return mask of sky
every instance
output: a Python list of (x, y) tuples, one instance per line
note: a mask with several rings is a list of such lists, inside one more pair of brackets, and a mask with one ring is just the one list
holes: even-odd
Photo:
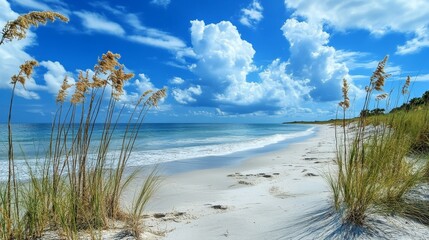
[[(11, 90), (10, 77), (18, 72), (19, 67), (24, 61), (34, 59), (39, 62), (39, 66), (24, 88), (17, 89), (13, 112), (13, 122), (50, 122), (57, 107), (55, 99), (65, 75), (73, 84), (80, 71), (92, 70), (100, 55), (109, 51), (120, 54), (126, 70), (136, 75), (125, 87), (125, 94), (119, 101), (124, 104), (130, 103), (140, 94), (149, 89), (160, 89), (167, 86), (168, 95), (158, 108), (150, 112), (147, 122), (214, 122), (276, 123), (299, 120), (322, 120), (335, 118), (339, 110), (338, 103), (342, 97), (341, 87), (344, 77), (348, 81), (350, 88), (351, 109), (347, 113), (351, 116), (359, 114), (365, 95), (364, 89), (378, 63), (386, 55), (390, 55), (386, 70), (391, 75), (384, 88), (393, 100), (389, 103), (390, 107), (402, 104), (405, 98), (399, 94), (407, 75), (411, 76), (412, 81), (410, 97), (421, 96), (429, 87), (429, 0), (381, 0), (377, 1), (355, 0), (204, 0), (143, 0), (121, 1), (45, 0), (0, 0), (0, 27), (29, 11), (53, 10), (70, 18), (68, 24), (59, 21), (35, 28), (31, 28), (26, 39), (4, 43), (0, 48), (0, 122), (6, 122)], [(386, 103), (372, 100), (371, 107), (379, 106), (384, 107)]]

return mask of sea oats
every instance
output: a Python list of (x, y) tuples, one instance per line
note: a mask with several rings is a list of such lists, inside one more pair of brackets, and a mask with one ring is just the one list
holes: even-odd
[(110, 74), (109, 78), (111, 81), (112, 87), (114, 91), (113, 90), (113, 95), (116, 100), (118, 100), (121, 95), (123, 94), (123, 90), (124, 82), (129, 80), (130, 79), (135, 75), (131, 73), (125, 73), (123, 70), (123, 66), (120, 66), (120, 68), (116, 70), (112, 71), (111, 76)]
[(346, 79), (343, 79), (343, 88), (342, 86), (343, 98), (344, 100), (339, 103), (339, 104), (344, 110), (349, 108), (350, 106), (350, 99), (349, 101), (348, 93), (349, 87)]
[(20, 67), (20, 72), (16, 75), (12, 76), (11, 81), (12, 84), (17, 84), (15, 83), (20, 82), (24, 87), (25, 85), (25, 81), (30, 78), (33, 72), (33, 68), (38, 65), (38, 62), (34, 60), (30, 60), (28, 61), (27, 61), (23, 64)]
[(73, 85), (69, 84), (68, 85), (67, 75), (64, 79), (60, 89), (57, 96), (56, 101), (57, 102), (62, 103), (64, 102), (67, 95), (67, 89), (71, 87)]
[(89, 82), (89, 78), (88, 76), (89, 74), (87, 70), (85, 77), (83, 74), (83, 72), (80, 72), (78, 77), (78, 81), (75, 85), (76, 89), (75, 88), (75, 92), (72, 96), (71, 102), (74, 104), (75, 104), (79, 103), (83, 101), (85, 97), (85, 94), (90, 86)]
[(98, 64), (94, 66), (95, 71), (98, 72), (105, 74), (109, 71), (113, 72), (120, 64), (119, 65), (118, 58), (119, 60), (121, 56), (119, 54), (115, 54), (109, 51), (108, 52), (102, 55), (101, 59), (98, 60)]
[(30, 77), (33, 72), (33, 68), (38, 65), (38, 62), (34, 60), (29, 60), (31, 61), (26, 61), (25, 63), (20, 66), (21, 71), (25, 74), (27, 78), (31, 78)]
[(91, 87), (95, 88), (99, 88), (104, 87), (107, 85), (107, 80), (102, 79), (97, 76), (98, 75), (93, 75), (92, 80), (94, 81), (91, 83)]
[(35, 11), (19, 16), (16, 20), (8, 22), (5, 26), (2, 31), (2, 38), (0, 44), (1, 44), (5, 41), (12, 41), (14, 38), (19, 40), (25, 38), (27, 30), (32, 26), (38, 27), (39, 24), (45, 24), (48, 20), (52, 22), (56, 19), (59, 19), (64, 22), (68, 22), (69, 20), (68, 18), (58, 13), (50, 11), (46, 11), (40, 12)]
[(373, 73), (370, 79), (372, 88), (378, 91), (382, 91), (384, 86), (385, 82), (386, 79), (392, 75), (385, 73), (385, 68), (384, 70), (387, 61), (389, 57), (390, 56), (386, 55), (383, 60), (379, 62), (377, 67), (375, 71)]
[(159, 100), (165, 97), (166, 95), (166, 88), (164, 88), (159, 90), (154, 93), (149, 97), (147, 102), (149, 106), (153, 106), (157, 107), (158, 105)]
[(376, 96), (376, 100), (380, 100), (385, 99), (389, 96), (388, 95), (387, 93), (382, 93), (384, 94), (380, 94)]
[(409, 77), (408, 75), (404, 85), (402, 89), (402, 93), (403, 95), (408, 94), (409, 91), (408, 90), (410, 85), (411, 79), (410, 75)]

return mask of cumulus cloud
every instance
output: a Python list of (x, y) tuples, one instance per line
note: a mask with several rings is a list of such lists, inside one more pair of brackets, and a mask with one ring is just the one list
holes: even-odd
[(197, 62), (192, 70), (202, 76), (207, 76), (206, 83), (215, 87), (224, 84), (229, 85), (233, 83), (243, 82), (247, 74), (255, 69), (253, 62), (253, 58), (255, 51), (250, 43), (242, 39), (236, 27), (227, 21), (223, 21), (217, 24), (206, 24), (202, 21), (191, 21), (191, 38), (194, 51), (197, 57)]
[(125, 34), (125, 30), (117, 23), (109, 20), (105, 17), (99, 14), (94, 12), (82, 11), (76, 11), (78, 12), (74, 12), (74, 14), (81, 18), (83, 26), (88, 30), (91, 32), (96, 32), (105, 33), (113, 35), (122, 36)]
[(150, 90), (157, 90), (153, 84), (150, 80), (150, 78), (144, 74), (138, 74), (139, 78), (134, 81), (134, 85), (138, 90), (139, 93), (142, 94), (147, 91)]
[(166, 7), (170, 4), (171, 0), (152, 0), (151, 3), (159, 6)]
[(171, 84), (176, 85), (180, 85), (184, 83), (185, 81), (185, 80), (179, 77), (175, 77), (173, 78), (168, 82)]
[[(130, 107), (137, 103), (140, 99), (143, 93), (149, 90), (155, 91), (160, 90), (152, 82), (150, 78), (145, 73), (141, 73), (137, 75), (136, 80), (130, 80), (124, 88), (124, 94), (121, 96), (120, 101), (123, 104), (125, 104)], [(162, 98), (159, 102), (158, 108), (157, 106), (156, 111), (167, 111), (171, 110), (171, 106), (164, 103), (166, 98)]]
[[(249, 81), (248, 74), (259, 70), (252, 61), (255, 51), (250, 43), (242, 39), (236, 27), (229, 22), (223, 21), (219, 23), (206, 25), (203, 21), (196, 20), (191, 22), (191, 36), (193, 47), (197, 61), (190, 69), (202, 79), (197, 81), (201, 86), (202, 91), (201, 95), (191, 97), (197, 101), (199, 106), (210, 106), (218, 108), (224, 114), (246, 114), (255, 112), (269, 114), (276, 114), (289, 107), (296, 106), (304, 99), (310, 99), (309, 94), (314, 88), (308, 85), (309, 80), (304, 78), (300, 79), (293, 78), (287, 73), (288, 63), (276, 59), (257, 75), (256, 81)], [(176, 92), (182, 94), (183, 89)]]
[(186, 89), (179, 89), (177, 88), (173, 89), (172, 94), (172, 95), (177, 102), (181, 104), (185, 104), (192, 103), (198, 101), (193, 97), (198, 96), (199, 96), (203, 93), (202, 92), (201, 86), (197, 85), (198, 86), (192, 86)]
[(263, 98), (269, 100), (269, 102), (277, 102), (278, 107), (293, 105), (297, 105), (297, 103), (302, 100), (309, 100), (310, 96), (310, 92), (315, 88), (309, 85), (309, 79), (293, 79), (291, 75), (287, 73), (288, 63), (279, 61), (281, 59), (276, 59), (262, 72), (259, 75), (262, 81), (263, 89), (265, 90)]
[[(252, 113), (265, 114), (283, 114), (291, 112), (303, 102), (308, 101), (322, 102), (339, 100), (341, 96), (341, 82), (344, 77), (348, 78), (352, 93), (356, 94), (360, 93), (351, 81), (348, 67), (341, 61), (345, 53), (328, 45), (330, 35), (322, 29), (322, 25), (310, 23), (293, 19), (288, 19), (281, 29), (286, 39), (290, 44), (290, 57), (287, 62), (276, 58), (268, 66), (255, 67), (253, 60), (255, 52), (252, 45), (241, 37), (236, 27), (229, 22), (223, 21), (216, 24), (206, 24), (202, 21), (191, 21), (191, 35), (193, 50), (196, 56), (196, 62), (190, 69), (201, 78), (193, 83), (200, 85), (202, 90), (200, 95), (186, 95), (188, 89), (176, 89), (176, 96), (186, 96), (178, 99), (184, 103), (201, 106), (214, 107), (224, 114), (248, 114)], [(248, 74), (258, 72), (255, 77), (250, 78)], [(185, 101), (186, 97), (192, 101)]]
[(416, 52), (421, 48), (429, 46), (428, 41), (427, 17), (429, 14), (429, 2), (417, 0), (393, 0), (371, 1), (360, 0), (339, 2), (335, 0), (322, 0), (318, 1), (298, 0), (285, 0), (286, 7), (294, 10), (294, 15), (305, 17), (310, 23), (326, 23), (338, 30), (357, 29), (364, 29), (376, 35), (383, 35), (389, 32), (414, 33), (415, 37), (407, 42), (404, 46), (398, 46), (397, 54), (408, 54)]
[(309, 93), (314, 100), (321, 101), (331, 101), (340, 99), (341, 95), (341, 81), (344, 77), (348, 77), (349, 70), (346, 65), (338, 60), (336, 49), (328, 45), (329, 39), (329, 34), (322, 29), (322, 25), (315, 23), (310, 23), (303, 21), (299, 21), (293, 18), (287, 20), (281, 28), (285, 37), (290, 43), (290, 61), (289, 72), (297, 79), (305, 79), (309, 80), (309, 85), (315, 88)]
[(263, 16), (262, 14), (263, 8), (259, 1), (255, 0), (253, 0), (253, 2), (246, 8), (241, 9), (242, 15), (240, 19), (240, 23), (244, 25), (249, 27), (253, 27), (262, 20)]
[(60, 62), (56, 61), (55, 62), (51, 61), (42, 61), (41, 63), (40, 61), (40, 66), (46, 67), (47, 71), (43, 76), (44, 80), (46, 84), (46, 90), (50, 93), (54, 95), (56, 95), (61, 87), (62, 84), (65, 77), (67, 76), (68, 82), (69, 84), (73, 84), (75, 83), (74, 79), (68, 76), (69, 75), (62, 64)]

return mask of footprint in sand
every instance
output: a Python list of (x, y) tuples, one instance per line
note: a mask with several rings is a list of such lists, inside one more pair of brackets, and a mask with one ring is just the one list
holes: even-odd
[(293, 197), (293, 195), (288, 193), (284, 191), (281, 191), (278, 186), (274, 186), (269, 189), (269, 193), (273, 196), (278, 198), (283, 199), (291, 197)]

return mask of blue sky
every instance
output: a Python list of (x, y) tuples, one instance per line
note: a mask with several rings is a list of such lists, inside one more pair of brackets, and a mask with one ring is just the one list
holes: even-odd
[(151, 112), (148, 121), (155, 122), (277, 122), (299, 120), (318, 120), (335, 118), (341, 96), (341, 85), (343, 77), (349, 80), (352, 106), (349, 115), (358, 114), (363, 100), (363, 89), (377, 64), (386, 54), (390, 55), (387, 70), (392, 75), (385, 87), (386, 92), (393, 90), (392, 97), (396, 97), (407, 75), (412, 77), (411, 97), (419, 96), (429, 88), (429, 19), (429, 1), (415, 0), (382, 0), (378, 1), (352, 0), (341, 1), (333, 0), (235, 0), (158, 0), (112, 1), (30, 0), (0, 0), (0, 26), (28, 11), (54, 10), (71, 18), (69, 23), (58, 22), (31, 29), (27, 39), (7, 43), (0, 46), (0, 108), (0, 121), (5, 123), (11, 89), (10, 78), (25, 60), (36, 59), (40, 64), (33, 78), (26, 85), (26, 89), (19, 88), (14, 108), (14, 122), (50, 122), (56, 107), (54, 99), (65, 75), (73, 82), (80, 70), (92, 69), (98, 57), (109, 50), (122, 55), (121, 62), (136, 76), (126, 87), (126, 94), (120, 101), (124, 103), (132, 102), (138, 94), (148, 89), (168, 88), (168, 96), (158, 109)]

